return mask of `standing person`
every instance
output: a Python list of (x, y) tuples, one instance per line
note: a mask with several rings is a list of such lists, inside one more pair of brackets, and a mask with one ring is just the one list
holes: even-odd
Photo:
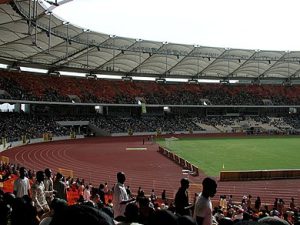
[(186, 178), (182, 178), (180, 184), (181, 182), (181, 186), (178, 190), (175, 197), (175, 208), (176, 214), (183, 216), (184, 215), (190, 215), (190, 209), (191, 205), (189, 203), (188, 189), (189, 187), (189, 180)]
[(125, 174), (122, 172), (118, 172), (117, 175), (117, 182), (115, 186), (114, 185), (113, 196), (113, 203), (114, 217), (124, 216), (125, 208), (126, 208), (126, 204), (135, 200), (134, 198), (129, 199), (128, 194), (127, 195), (125, 184), (124, 184), (126, 179)]
[(30, 195), (30, 184), (29, 180), (26, 176), (27, 173), (25, 168), (23, 167), (21, 167), (19, 171), (19, 177), (14, 183), (14, 189), (13, 193), (14, 193), (16, 197), (21, 198), (25, 195), (31, 196)]
[(34, 184), (32, 186), (32, 199), (37, 210), (38, 214), (39, 218), (40, 217), (45, 213), (49, 212), (50, 210), (48, 204), (46, 200), (46, 196), (44, 182), (44, 172), (42, 171), (38, 171), (36, 174), (36, 180)]
[(85, 201), (89, 201), (91, 196), (91, 192), (90, 187), (89, 185), (86, 185), (84, 190), (83, 193), (83, 197)]
[(161, 198), (164, 203), (166, 203), (167, 198), (166, 197), (166, 190), (163, 190), (162, 195), (161, 193)]
[(261, 200), (259, 196), (258, 196), (255, 202), (255, 206), (254, 207), (256, 211), (256, 212), (260, 212), (259, 211), (261, 207)]
[(103, 191), (104, 191), (105, 194), (108, 194), (109, 190), (107, 182), (105, 182)]
[(53, 199), (53, 184), (52, 173), (51, 169), (47, 168), (45, 170), (45, 177), (44, 182), (46, 195), (46, 199), (49, 206), (50, 206), (51, 203)]
[(100, 197), (100, 201), (101, 200), (103, 204), (106, 204), (105, 199), (105, 191), (104, 190), (105, 186), (101, 183), (99, 186), (98, 192)]
[(247, 201), (247, 209), (250, 210), (252, 206), (251, 197), (252, 199), (252, 197), (249, 193)]
[(150, 195), (151, 202), (154, 203), (157, 199), (157, 197), (153, 188)]
[(129, 197), (129, 199), (132, 195), (131, 191), (130, 186), (127, 186), (126, 191)]
[(213, 220), (212, 211), (212, 203), (210, 198), (212, 198), (216, 193), (217, 185), (216, 181), (209, 177), (206, 177), (202, 182), (202, 193), (200, 193), (196, 201), (195, 206), (194, 213), (194, 217), (196, 220), (198, 225), (212, 225)]
[(295, 202), (293, 196), (291, 199), (290, 205), (290, 209), (294, 211), (296, 207)]
[(56, 193), (55, 197), (58, 198), (62, 199), (66, 201), (67, 201), (67, 187), (64, 181), (63, 182), (63, 177), (61, 173), (58, 172), (56, 175), (55, 180), (53, 184), (53, 187), (56, 192)]

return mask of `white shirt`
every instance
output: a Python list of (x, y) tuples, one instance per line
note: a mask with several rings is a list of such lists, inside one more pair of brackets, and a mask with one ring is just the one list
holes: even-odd
[(194, 217), (196, 220), (196, 217), (202, 217), (203, 219), (203, 221), (202, 225), (212, 225), (212, 204), (210, 198), (208, 198), (208, 199), (202, 196), (202, 194), (201, 192), (197, 199), (195, 204)]
[(25, 179), (17, 178), (19, 179), (15, 180), (14, 185), (14, 190), (16, 193), (16, 197), (21, 198), (25, 195), (28, 195), (29, 189), (30, 191), (30, 186), (29, 179), (26, 177), (23, 178)]
[(126, 208), (126, 204), (119, 204), (123, 201), (129, 200), (129, 198), (127, 194), (125, 185), (120, 183), (117, 183), (114, 188), (113, 199), (113, 203), (114, 217), (120, 216), (124, 216), (125, 208)]
[(84, 188), (83, 195), (84, 200), (89, 201), (90, 200), (91, 194), (89, 189), (85, 189)]

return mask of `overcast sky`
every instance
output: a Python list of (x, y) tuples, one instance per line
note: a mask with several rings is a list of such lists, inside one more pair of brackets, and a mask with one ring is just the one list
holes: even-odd
[(268, 50), (300, 50), (300, 0), (146, 0), (74, 0), (56, 8), (53, 12), (65, 20), (72, 23), (91, 30), (113, 35), (157, 41), (187, 44), (195, 44), (205, 46)]

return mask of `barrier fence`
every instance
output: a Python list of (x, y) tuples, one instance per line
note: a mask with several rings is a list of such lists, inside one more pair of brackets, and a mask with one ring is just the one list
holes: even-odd
[(183, 169), (188, 170), (190, 175), (195, 176), (199, 176), (199, 168), (196, 166), (172, 152), (168, 150), (167, 149), (160, 146), (158, 150), (158, 152), (170, 159), (174, 162), (182, 167)]

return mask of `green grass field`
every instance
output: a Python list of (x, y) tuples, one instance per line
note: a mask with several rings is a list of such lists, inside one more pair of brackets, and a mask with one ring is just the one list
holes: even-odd
[[(295, 137), (247, 137), (243, 138), (193, 138), (181, 139), (173, 141), (168, 144), (168, 149), (172, 151), (183, 158), (196, 165), (206, 174), (210, 176), (219, 176), (219, 171), (250, 170), (279, 169), (300, 169), (300, 137)], [(159, 139), (158, 144), (166, 147), (166, 141)]]

